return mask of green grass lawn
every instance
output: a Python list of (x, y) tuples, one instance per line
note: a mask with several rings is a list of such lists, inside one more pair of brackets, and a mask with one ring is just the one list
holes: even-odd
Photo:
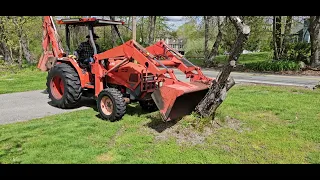
[(320, 163), (320, 91), (289, 87), (282, 87), (255, 85), (236, 85), (229, 92), (226, 100), (218, 109), (215, 123), (203, 125), (205, 121), (200, 121), (192, 114), (177, 122), (163, 123), (160, 119), (158, 112), (144, 114), (136, 103), (128, 106), (127, 113), (122, 120), (114, 122), (104, 121), (97, 117), (98, 113), (93, 108), (84, 110), (36, 119), (26, 122), (22, 122), (0, 126), (0, 163), (5, 164), (23, 163), (109, 163), (113, 164), (126, 163), (136, 163), (140, 164), (151, 163), (181, 163), (185, 164), (194, 163), (236, 163), (270, 163), (274, 164), (295, 163), (301, 164)]
[(0, 65), (0, 94), (17, 92), (21, 92), (33, 90), (38, 90), (46, 88), (46, 82), (47, 72), (42, 72), (34, 67), (30, 67), (19, 70), (16, 68), (11, 68), (11, 71), (6, 68), (2, 66), (2, 69)]
[[(238, 61), (239, 64), (245, 64), (255, 62), (259, 62), (263, 61), (270, 60), (272, 59), (272, 55), (271, 52), (256, 52), (258, 53), (245, 54), (241, 54)], [(215, 62), (220, 63), (224, 63), (228, 60), (228, 56), (224, 55), (221, 55), (216, 57)], [(189, 60), (196, 65), (201, 67), (202, 65), (203, 67), (203, 60), (201, 59), (187, 59)]]

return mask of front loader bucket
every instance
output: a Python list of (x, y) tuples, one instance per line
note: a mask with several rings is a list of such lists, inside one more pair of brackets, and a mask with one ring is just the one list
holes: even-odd
[(154, 91), (151, 95), (153, 99), (159, 110), (163, 120), (166, 121), (174, 120), (182, 117), (191, 113), (202, 99), (203, 99), (207, 92), (209, 88), (209, 86), (205, 84), (198, 82), (184, 83), (180, 82), (179, 84), (165, 85)]

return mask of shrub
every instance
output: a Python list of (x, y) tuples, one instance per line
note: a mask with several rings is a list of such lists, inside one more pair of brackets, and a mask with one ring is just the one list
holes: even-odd
[(288, 50), (288, 55), (287, 59), (299, 62), (297, 61), (302, 61), (307, 64), (311, 63), (310, 62), (311, 48), (311, 44), (306, 42), (295, 42), (290, 44)]

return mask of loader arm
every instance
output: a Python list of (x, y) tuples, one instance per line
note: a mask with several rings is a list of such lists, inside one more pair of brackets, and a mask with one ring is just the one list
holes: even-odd
[(153, 54), (155, 56), (159, 58), (164, 58), (163, 62), (178, 69), (186, 75), (186, 78), (190, 78), (191, 82), (195, 81), (199, 81), (208, 82), (213, 80), (214, 79), (205, 76), (202, 72), (200, 68), (201, 67), (196, 66), (185, 58), (176, 50), (172, 48), (168, 45), (162, 40), (146, 48), (146, 50)]
[[(58, 34), (55, 25), (53, 21), (52, 16), (44, 16), (42, 28), (43, 28), (43, 35), (42, 42), (43, 54), (42, 54), (37, 67), (43, 71), (47, 71), (49, 69), (46, 65), (48, 61), (49, 60), (55, 58), (60, 58), (66, 55), (63, 48)], [(50, 50), (50, 43), (51, 45), (51, 49), (53, 50)]]
[[(154, 56), (134, 40), (130, 40), (123, 44), (99, 54), (94, 55), (94, 57), (95, 61), (99, 61), (110, 58), (123, 57), (129, 59), (133, 58), (134, 59), (140, 64), (146, 67), (147, 70), (157, 77), (158, 82), (162, 82), (166, 84), (173, 84), (174, 82), (178, 82), (178, 80), (174, 74), (172, 69), (169, 69), (163, 64)], [(104, 77), (107, 71), (103, 70), (102, 74), (97, 74), (101, 77)], [(158, 67), (160, 66), (164, 68), (165, 69), (159, 69)], [(165, 75), (169, 75), (169, 77), (167, 76)]]

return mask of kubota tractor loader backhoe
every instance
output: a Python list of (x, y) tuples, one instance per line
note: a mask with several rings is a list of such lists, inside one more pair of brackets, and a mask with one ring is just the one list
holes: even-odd
[[(38, 64), (38, 68), (44, 71), (48, 71), (47, 83), (48, 93), (53, 105), (62, 108), (71, 108), (79, 101), (81, 96), (95, 97), (97, 104), (97, 108), (100, 114), (101, 118), (111, 120), (111, 121), (121, 119), (126, 111), (126, 103), (134, 102), (138, 101), (143, 110), (153, 111), (159, 109), (164, 121), (167, 121), (179, 118), (193, 111), (195, 107), (202, 99), (205, 95), (210, 85), (212, 79), (204, 76), (199, 68), (190, 63), (174, 50), (161, 41), (146, 49), (133, 40), (125, 42), (121, 45), (98, 54), (93, 42), (94, 55), (94, 62), (89, 64), (91, 68), (81, 67), (77, 61), (77, 57), (65, 53), (58, 38), (57, 32), (51, 17), (46, 15), (43, 22), (44, 34), (43, 43), (44, 53)], [(94, 27), (112, 25), (122, 41), (117, 25), (125, 24), (123, 22), (99, 19), (95, 18), (77, 18), (75, 19), (63, 19), (56, 21), (60, 24), (66, 25), (66, 43), (69, 50), (69, 26), (84, 26), (88, 27), (91, 42), (93, 40)], [(176, 67), (186, 74), (191, 80), (191, 82), (183, 82), (177, 79), (172, 69), (166, 66), (172, 66)], [(161, 55), (160, 51), (169, 58), (162, 60), (157, 56)], [(49, 42), (51, 44), (53, 51), (49, 51)]]

